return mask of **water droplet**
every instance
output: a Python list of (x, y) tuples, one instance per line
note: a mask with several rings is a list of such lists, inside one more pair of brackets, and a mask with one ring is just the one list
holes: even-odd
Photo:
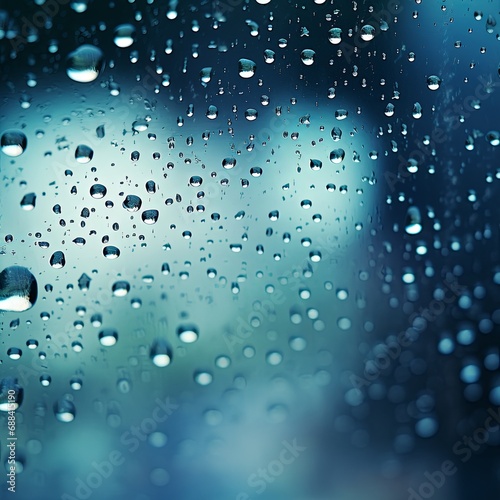
[(142, 220), (145, 224), (151, 225), (154, 224), (158, 221), (159, 215), (159, 214), (158, 210), (152, 209), (143, 212), (141, 216)]
[(98, 337), (101, 344), (102, 345), (108, 347), (112, 346), (116, 344), (118, 338), (118, 334), (116, 330), (112, 329), (105, 329), (101, 331), (100, 330)]
[(364, 41), (370, 41), (374, 38), (375, 34), (375, 29), (373, 26), (369, 25), (364, 25), (361, 29), (361, 39)]
[(330, 152), (330, 161), (335, 164), (339, 164), (340, 163), (344, 160), (345, 154), (345, 153), (344, 149), (340, 148), (336, 149), (335, 149)]
[(270, 49), (266, 49), (265, 51), (264, 49), (264, 59), (267, 64), (270, 64), (274, 62), (275, 60), (275, 53), (274, 51)]
[(75, 151), (75, 158), (78, 163), (84, 164), (89, 162), (92, 160), (94, 152), (93, 151), (89, 146), (83, 145), (78, 145)]
[(210, 105), (207, 109), (206, 113), (206, 117), (209, 119), (213, 120), (217, 118), (218, 114), (218, 108), (214, 105)]
[(228, 157), (223, 159), (222, 164), (223, 168), (227, 169), (231, 169), (235, 167), (236, 163), (236, 159), (232, 157)]
[(170, 345), (165, 339), (159, 338), (155, 339), (151, 346), (150, 353), (150, 357), (153, 363), (158, 367), (166, 367), (171, 363), (172, 359), (172, 350)]
[(196, 371), (194, 375), (194, 379), (197, 384), (204, 386), (209, 385), (213, 380), (213, 375), (208, 371)]
[(54, 413), (57, 420), (64, 423), (68, 423), (73, 421), (76, 415), (76, 410), (74, 405), (72, 401), (67, 398), (62, 398), (54, 404)]
[(408, 234), (412, 235), (419, 234), (422, 230), (420, 210), (417, 207), (413, 206), (408, 208), (406, 216), (405, 226), (405, 230)]
[(112, 294), (117, 297), (122, 297), (127, 295), (130, 290), (130, 284), (126, 281), (121, 280), (123, 281), (118, 281), (113, 284), (112, 289)]
[(34, 193), (29, 193), (25, 195), (24, 195), (22, 199), (20, 204), (23, 210), (30, 211), (34, 209), (35, 208), (36, 198), (36, 194)]
[(90, 194), (93, 198), (97, 199), (101, 199), (105, 196), (107, 192), (107, 188), (104, 185), (100, 184), (95, 184), (91, 186), (90, 190)]
[(322, 168), (322, 164), (321, 160), (315, 159), (310, 159), (310, 168), (313, 170), (319, 170)]
[(289, 341), (290, 348), (296, 352), (300, 352), (304, 350), (307, 346), (307, 341), (302, 337), (291, 337)]
[(202, 84), (206, 85), (207, 84), (211, 81), (212, 73), (212, 67), (204, 67), (200, 72), (200, 79), (202, 83)]
[(131, 212), (135, 212), (139, 210), (140, 209), (142, 205), (142, 201), (140, 197), (135, 195), (127, 195), (124, 200), (122, 204), (122, 205), (127, 211)]
[(489, 131), (486, 135), (486, 139), (491, 145), (496, 147), (500, 145), (500, 133), (497, 131)]
[(432, 75), (427, 78), (427, 85), (429, 89), (434, 91), (440, 88), (441, 80), (438, 76)]
[(69, 54), (66, 61), (66, 70), (67, 74), (73, 81), (81, 83), (86, 83), (94, 81), (99, 75), (103, 68), (104, 64), (104, 56), (102, 51), (98, 47), (86, 44), (81, 46)]
[(254, 76), (256, 69), (256, 64), (253, 60), (243, 58), (238, 61), (238, 73), (240, 77), (245, 78), (250, 78)]
[(328, 38), (331, 44), (339, 44), (341, 41), (341, 37), (342, 31), (340, 28), (334, 27), (329, 30), (329, 34)]
[(266, 354), (266, 359), (267, 363), (273, 366), (277, 366), (278, 365), (282, 362), (283, 358), (283, 356), (280, 352), (276, 351), (271, 351)]
[(304, 65), (311, 65), (314, 63), (315, 51), (311, 49), (304, 49), (301, 53), (301, 60)]
[(83, 385), (83, 384), (82, 380), (78, 377), (72, 377), (70, 381), (70, 386), (73, 390), (77, 391), (81, 389)]
[(64, 253), (61, 251), (57, 251), (52, 254), (52, 255), (49, 261), (50, 265), (55, 269), (60, 269), (64, 267), (66, 262)]
[(413, 107), (412, 114), (412, 116), (416, 119), (420, 119), (422, 116), (422, 108), (420, 104), (421, 103), (416, 102)]
[(335, 118), (340, 121), (346, 119), (348, 116), (348, 111), (344, 109), (339, 109), (335, 111)]
[(14, 347), (7, 349), (7, 355), (13, 360), (19, 360), (22, 356), (22, 350), (18, 348)]
[(180, 325), (177, 330), (177, 334), (180, 340), (185, 343), (193, 343), (198, 339), (199, 333), (198, 328), (192, 324)]
[(256, 120), (258, 116), (258, 112), (257, 110), (253, 108), (250, 108), (244, 111), (246, 112), (244, 113), (245, 117), (248, 121), (252, 121)]
[(109, 259), (115, 259), (119, 257), (120, 255), (120, 251), (117, 247), (113, 246), (110, 245), (103, 248), (103, 256)]
[(114, 29), (114, 42), (117, 47), (124, 48), (130, 47), (134, 43), (135, 29), (133, 25), (129, 24), (121, 24)]
[(26, 136), (23, 132), (14, 130), (10, 130), (3, 133), (0, 141), (0, 145), (2, 152), (8, 156), (12, 157), (16, 157), (21, 155), (26, 149), (27, 145), (27, 140)]
[(33, 274), (27, 268), (19, 266), (12, 266), (3, 270), (0, 274), (0, 310), (14, 312), (22, 312), (27, 310), (33, 306), (36, 302), (38, 289), (36, 280)]

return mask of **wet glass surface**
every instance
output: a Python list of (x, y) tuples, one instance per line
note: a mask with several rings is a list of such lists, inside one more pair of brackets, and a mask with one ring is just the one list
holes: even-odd
[(335, 1), (237, 0), (191, 2), (182, 0), (5, 0), (0, 3), (0, 265), (0, 461), (3, 468), (2, 497), (22, 499), (337, 500), (441, 500), (498, 499), (500, 494), (500, 265), (499, 250), (500, 40), (498, 3), (485, 0), (339, 2)]

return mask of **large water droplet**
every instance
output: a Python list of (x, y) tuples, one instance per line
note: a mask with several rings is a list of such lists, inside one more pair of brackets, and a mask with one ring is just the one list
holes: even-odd
[(361, 39), (364, 41), (370, 41), (374, 38), (375, 34), (375, 28), (370, 25), (366, 25), (361, 28)]
[(98, 47), (86, 44), (81, 46), (69, 54), (66, 61), (66, 71), (68, 76), (75, 82), (86, 83), (94, 81), (98, 77), (104, 66), (104, 56), (102, 51)]
[(134, 42), (135, 29), (133, 25), (129, 24), (121, 24), (114, 29), (114, 42), (117, 47), (124, 48), (131, 46)]
[(238, 61), (238, 72), (240, 77), (245, 78), (250, 78), (254, 76), (256, 69), (256, 64), (253, 60), (243, 58)]
[(427, 85), (429, 89), (434, 91), (440, 88), (441, 80), (438, 76), (432, 75), (427, 78)]
[(34, 276), (27, 268), (19, 266), (12, 266), (3, 270), (0, 274), (0, 310), (14, 312), (21, 312), (30, 308), (35, 304), (37, 297), (37, 282)]
[(27, 144), (27, 140), (26, 136), (23, 132), (14, 130), (10, 130), (3, 133), (0, 141), (1, 151), (8, 156), (15, 157), (19, 156), (26, 150)]

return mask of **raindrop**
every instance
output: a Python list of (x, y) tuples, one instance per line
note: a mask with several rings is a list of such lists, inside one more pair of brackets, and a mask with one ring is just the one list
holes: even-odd
[(235, 167), (236, 163), (236, 159), (232, 157), (226, 157), (222, 162), (222, 164), (223, 168), (227, 169), (231, 169)]
[(142, 212), (142, 213), (141, 217), (143, 222), (146, 224), (150, 225), (154, 224), (158, 221), (159, 215), (159, 214), (158, 210), (152, 209)]
[(214, 105), (210, 105), (207, 109), (206, 113), (206, 117), (209, 119), (213, 120), (217, 118), (218, 114), (218, 108)]
[(95, 184), (91, 186), (90, 190), (90, 194), (93, 198), (97, 199), (101, 199), (106, 195), (107, 191), (106, 187), (104, 185), (100, 184)]
[(332, 150), (330, 153), (330, 161), (335, 164), (338, 164), (342, 162), (345, 156), (345, 151), (341, 148), (337, 148), (339, 149)]
[(250, 78), (254, 76), (256, 69), (256, 64), (254, 61), (247, 59), (243, 58), (238, 61), (238, 73), (240, 77), (245, 78)]
[(264, 51), (264, 59), (267, 64), (272, 64), (275, 60), (275, 53), (273, 50), (267, 49), (265, 50)]
[(76, 410), (73, 402), (66, 398), (62, 398), (55, 403), (53, 408), (56, 419), (61, 422), (66, 423), (72, 422), (74, 419), (76, 414)]
[(486, 139), (491, 145), (496, 147), (500, 145), (500, 133), (497, 131), (491, 131), (486, 134)]
[(118, 281), (113, 284), (112, 289), (112, 294), (117, 297), (122, 297), (127, 295), (130, 290), (130, 284), (126, 281), (121, 280), (123, 281)]
[(101, 331), (100, 330), (98, 337), (101, 344), (102, 345), (108, 347), (112, 346), (116, 344), (118, 338), (118, 334), (116, 330), (112, 329), (105, 329)]
[(427, 78), (427, 85), (429, 89), (434, 91), (440, 88), (441, 80), (438, 76), (432, 75)]
[(49, 261), (50, 265), (55, 269), (60, 269), (64, 267), (66, 262), (64, 253), (61, 251), (57, 251), (52, 254), (52, 255)]
[(34, 209), (35, 207), (36, 198), (36, 194), (34, 193), (29, 193), (24, 196), (23, 197), (20, 204), (23, 209), (23, 210), (30, 211)]
[(10, 130), (3, 133), (0, 141), (0, 145), (2, 152), (8, 156), (12, 157), (16, 157), (21, 155), (26, 149), (27, 145), (27, 140), (26, 136), (23, 132), (14, 130)]
[(313, 170), (319, 170), (322, 168), (322, 164), (321, 160), (315, 159), (310, 159), (310, 168)]
[(75, 151), (75, 158), (78, 163), (84, 164), (89, 162), (92, 160), (94, 152), (93, 151), (89, 146), (83, 145), (78, 145)]
[(207, 371), (196, 371), (194, 375), (194, 379), (197, 384), (204, 386), (208, 385), (213, 382), (213, 377), (211, 373)]
[(375, 34), (375, 28), (370, 25), (366, 25), (361, 28), (361, 39), (364, 41), (370, 41), (374, 38)]
[(103, 256), (109, 259), (115, 259), (119, 257), (120, 255), (120, 251), (117, 247), (113, 246), (110, 245), (103, 248)]
[(421, 220), (421, 216), (420, 212), (418, 208), (414, 206), (410, 207), (409, 206), (406, 216), (405, 226), (405, 230), (407, 234), (414, 235), (420, 233), (422, 229)]
[(329, 30), (329, 34), (328, 38), (331, 44), (339, 44), (341, 41), (341, 37), (342, 31), (340, 28), (334, 27)]
[(69, 54), (66, 61), (66, 71), (68, 76), (75, 82), (86, 83), (94, 81), (98, 77), (104, 66), (104, 55), (100, 49), (91, 45), (86, 44), (81, 46)]
[(124, 48), (130, 47), (134, 43), (135, 29), (133, 25), (129, 24), (121, 24), (114, 29), (114, 42), (117, 47)]
[(200, 79), (203, 85), (204, 84), (205, 85), (209, 83), (211, 79), (212, 75), (212, 67), (204, 67), (200, 72)]
[(314, 63), (315, 51), (311, 49), (306, 49), (301, 52), (301, 60), (304, 65), (311, 65)]
[(12, 347), (14, 348), (9, 348), (7, 351), (7, 355), (13, 360), (19, 360), (22, 356), (22, 350), (18, 348)]
[(141, 207), (142, 205), (142, 201), (140, 197), (135, 195), (127, 195), (124, 200), (122, 204), (123, 208), (130, 212), (134, 212), (138, 211)]
[(158, 367), (163, 367), (167, 366), (171, 363), (172, 359), (172, 350), (169, 343), (165, 339), (159, 338), (154, 340), (151, 346), (150, 353), (150, 357), (154, 365)]
[(187, 343), (191, 343), (195, 342), (198, 338), (199, 334), (198, 329), (195, 325), (189, 324), (185, 324), (187, 325), (182, 325), (178, 327), (177, 331), (177, 335), (182, 342)]

